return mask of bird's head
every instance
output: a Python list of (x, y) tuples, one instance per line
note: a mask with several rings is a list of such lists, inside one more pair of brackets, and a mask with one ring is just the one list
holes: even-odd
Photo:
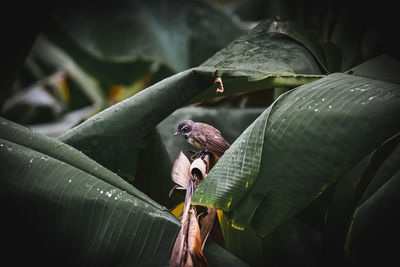
[(177, 130), (174, 134), (174, 136), (177, 136), (178, 134), (187, 135), (191, 132), (193, 125), (193, 121), (191, 120), (183, 120), (178, 126)]

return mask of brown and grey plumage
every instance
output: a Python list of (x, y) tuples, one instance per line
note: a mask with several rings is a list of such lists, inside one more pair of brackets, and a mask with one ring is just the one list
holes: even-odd
[(174, 135), (182, 134), (189, 143), (201, 149), (204, 149), (211, 152), (219, 157), (221, 157), (224, 153), (230, 146), (228, 142), (223, 138), (219, 130), (210, 125), (203, 123), (198, 122), (194, 122), (191, 120), (183, 120), (179, 125), (177, 130)]

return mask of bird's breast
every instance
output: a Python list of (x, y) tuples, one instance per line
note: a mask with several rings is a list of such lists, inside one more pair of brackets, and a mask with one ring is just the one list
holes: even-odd
[(189, 136), (185, 136), (186, 139), (189, 144), (190, 142), (190, 144), (195, 146), (196, 147), (200, 149), (203, 149), (201, 145), (194, 140), (195, 139)]

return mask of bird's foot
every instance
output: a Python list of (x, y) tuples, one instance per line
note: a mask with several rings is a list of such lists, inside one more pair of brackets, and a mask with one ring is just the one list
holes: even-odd
[(191, 156), (191, 159), (192, 161), (198, 158), (204, 159), (205, 155), (209, 153), (208, 151), (204, 149), (205, 150), (197, 151), (199, 152), (190, 151), (188, 152), (193, 153), (195, 154)]

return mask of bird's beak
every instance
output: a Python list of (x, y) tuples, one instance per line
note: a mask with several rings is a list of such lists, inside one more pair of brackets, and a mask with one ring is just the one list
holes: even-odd
[(178, 131), (177, 130), (174, 134), (174, 136), (176, 136), (181, 133)]

